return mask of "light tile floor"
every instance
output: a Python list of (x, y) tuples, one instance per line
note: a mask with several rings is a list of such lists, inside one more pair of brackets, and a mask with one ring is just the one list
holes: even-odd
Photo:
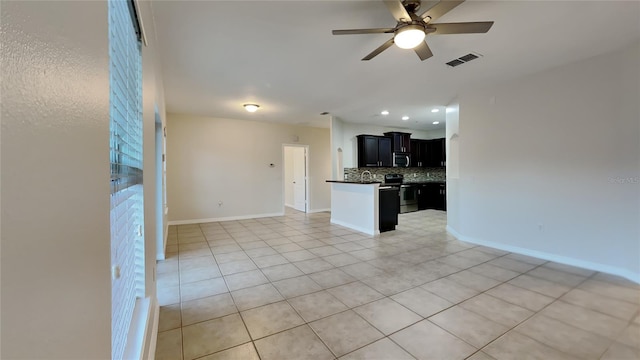
[(168, 258), (158, 264), (158, 296), (161, 307), (156, 359), (278, 359), (478, 359), (640, 359), (640, 287), (623, 279), (586, 270), (461, 242), (446, 233), (446, 216), (444, 212), (428, 210), (400, 215), (398, 230), (372, 237), (329, 223), (329, 213), (306, 214), (290, 211), (281, 217), (169, 227)]

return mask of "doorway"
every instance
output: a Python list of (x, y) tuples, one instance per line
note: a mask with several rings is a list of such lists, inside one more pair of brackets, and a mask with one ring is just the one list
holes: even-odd
[(307, 159), (308, 153), (308, 146), (300, 145), (283, 145), (284, 168), (284, 206), (307, 213), (308, 207), (308, 168), (307, 170), (308, 163)]

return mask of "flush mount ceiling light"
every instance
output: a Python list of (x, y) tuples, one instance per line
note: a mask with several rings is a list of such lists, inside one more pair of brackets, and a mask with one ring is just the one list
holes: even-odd
[(405, 121), (409, 120), (409, 116), (403, 116), (401, 119)]
[(431, 123), (435, 125), (439, 124), (439, 121), (435, 121), (433, 122)]
[(432, 113), (436, 113), (440, 111), (439, 109), (435, 108), (431, 110)]
[(389, 111), (385, 110), (384, 110), (380, 112), (382, 113), (380, 114), (385, 115), (389, 115)]
[(394, 42), (399, 48), (406, 49), (412, 49), (416, 47), (421, 43), (422, 43), (425, 37), (425, 30), (423, 26), (417, 25), (408, 25), (397, 30), (394, 36)]
[(258, 110), (260, 106), (256, 104), (245, 104), (242, 106), (246, 109), (245, 110), (252, 113), (257, 111)]

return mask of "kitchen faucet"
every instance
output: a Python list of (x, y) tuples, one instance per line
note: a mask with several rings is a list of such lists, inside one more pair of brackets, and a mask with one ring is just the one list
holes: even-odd
[(362, 172), (361, 177), (361, 182), (365, 181), (364, 180), (364, 176), (366, 172), (367, 173), (369, 174), (369, 181), (371, 181), (371, 179), (372, 175), (370, 171), (366, 170)]

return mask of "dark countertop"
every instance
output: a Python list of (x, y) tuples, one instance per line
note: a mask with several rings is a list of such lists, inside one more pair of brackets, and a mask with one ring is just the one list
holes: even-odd
[[(357, 184), (365, 185), (376, 184), (380, 184), (381, 186), (394, 185), (399, 185), (397, 184), (386, 184), (380, 181), (353, 181), (333, 180), (326, 180), (326, 182), (333, 183)], [(442, 184), (446, 183), (446, 180), (428, 180), (426, 181), (404, 181), (401, 185), (420, 185), (424, 184), (437, 183)]]
[(403, 184), (414, 184), (419, 185), (423, 184), (436, 183), (446, 183), (446, 180), (428, 180), (426, 181), (404, 181)]
[(374, 184), (382, 184), (382, 182), (380, 181), (352, 181), (334, 180), (326, 180), (326, 182), (335, 183), (355, 184), (367, 185)]

